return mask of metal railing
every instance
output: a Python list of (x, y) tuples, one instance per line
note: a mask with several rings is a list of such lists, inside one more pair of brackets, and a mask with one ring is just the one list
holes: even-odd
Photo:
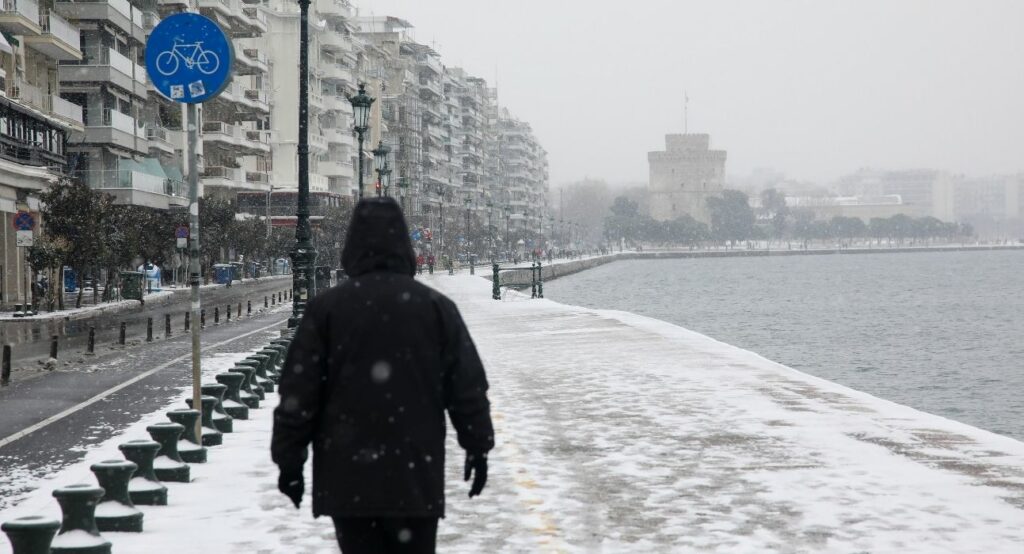
[(5, 13), (16, 13), (21, 15), (31, 21), (36, 22), (40, 20), (39, 13), (39, 6), (37, 0), (3, 0), (3, 7), (2, 11)]
[(45, 94), (40, 88), (23, 81), (11, 87), (9, 92), (10, 96), (19, 100), (23, 103), (33, 106), (42, 111), (46, 112), (50, 111), (49, 102), (49, 95)]
[(41, 18), (40, 22), (44, 31), (75, 48), (80, 48), (80, 32), (78, 28), (70, 23), (55, 12), (50, 11)]

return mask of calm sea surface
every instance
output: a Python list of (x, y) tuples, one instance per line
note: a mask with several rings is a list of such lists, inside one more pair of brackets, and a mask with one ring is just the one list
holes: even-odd
[(547, 299), (595, 308), (624, 310), (668, 321), (749, 350), (786, 365), (909, 406), (1024, 440), (1024, 251), (966, 252), (632, 261), (617, 262), (544, 284)]

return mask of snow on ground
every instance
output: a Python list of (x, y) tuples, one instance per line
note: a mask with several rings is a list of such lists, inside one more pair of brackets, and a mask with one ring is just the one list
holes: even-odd
[[(1024, 444), (815, 378), (682, 328), (627, 313), (589, 310), (510, 294), (501, 302), (490, 300), (490, 283), (464, 274), (425, 277), (427, 282), (452, 296), (460, 306), (488, 368), (498, 444), (492, 455), (488, 486), (481, 497), (470, 500), (460, 474), (462, 455), (450, 435), (448, 459), (448, 516), (439, 529), (440, 552), (892, 552), (1020, 552), (1024, 540)], [(210, 464), (192, 466), (193, 484), (170, 484), (170, 506), (145, 508), (145, 534), (106, 533), (116, 552), (337, 552), (330, 520), (309, 516), (309, 491), (300, 511), (276, 491), (276, 469), (269, 460), (272, 396), (210, 452)], [(145, 436), (145, 424), (164, 420), (163, 409), (92, 452), (87, 461), (58, 474), (14, 509), (0, 514), (0, 521), (28, 513), (59, 514), (50, 492), (54, 486), (92, 481), (88, 463), (117, 456), (117, 443)], [(205, 363), (209, 375), (223, 369), (245, 354), (212, 356)]]

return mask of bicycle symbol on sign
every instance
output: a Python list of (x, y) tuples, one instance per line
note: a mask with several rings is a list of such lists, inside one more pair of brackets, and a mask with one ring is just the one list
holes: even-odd
[(172, 48), (159, 54), (156, 60), (156, 68), (162, 75), (169, 76), (174, 74), (178, 71), (180, 63), (184, 62), (187, 69), (195, 69), (204, 74), (210, 75), (216, 72), (219, 67), (220, 59), (214, 51), (202, 49), (202, 41), (191, 43), (182, 43), (176, 40)]

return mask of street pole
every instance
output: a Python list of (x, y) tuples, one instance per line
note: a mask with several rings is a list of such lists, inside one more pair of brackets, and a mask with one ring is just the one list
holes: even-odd
[[(196, 103), (187, 103), (188, 143), (188, 168), (190, 229), (189, 233), (190, 255), (191, 315), (193, 321), (199, 321), (201, 308), (200, 289), (200, 249), (199, 238), (200, 224), (199, 213), (198, 156), (197, 150), (198, 138), (198, 120)], [(192, 363), (192, 389), (193, 407), (202, 414), (201, 396), (201, 348), (200, 325), (193, 325), (191, 331)], [(200, 445), (202, 435), (201, 418), (197, 418), (195, 426), (195, 435)]]
[[(308, 51), (309, 41), (308, 18), (310, 0), (299, 0), (300, 12), (300, 53), (298, 153), (298, 199), (296, 233), (296, 243), (290, 254), (293, 264), (293, 289), (292, 293), (293, 307), (292, 315), (288, 322), (288, 328), (296, 328), (303, 315), (308, 301), (314, 293), (311, 281), (313, 264), (316, 257), (316, 252), (311, 242), (308, 201), (309, 191), (308, 99), (308, 86), (309, 60)], [(361, 138), (360, 141), (360, 195), (362, 178), (361, 169)]]
[(364, 130), (361, 128), (357, 128), (358, 156), (357, 162), (358, 170), (358, 198), (363, 200), (364, 194), (363, 190), (364, 188), (363, 175), (364, 171), (363, 166), (363, 156)]

